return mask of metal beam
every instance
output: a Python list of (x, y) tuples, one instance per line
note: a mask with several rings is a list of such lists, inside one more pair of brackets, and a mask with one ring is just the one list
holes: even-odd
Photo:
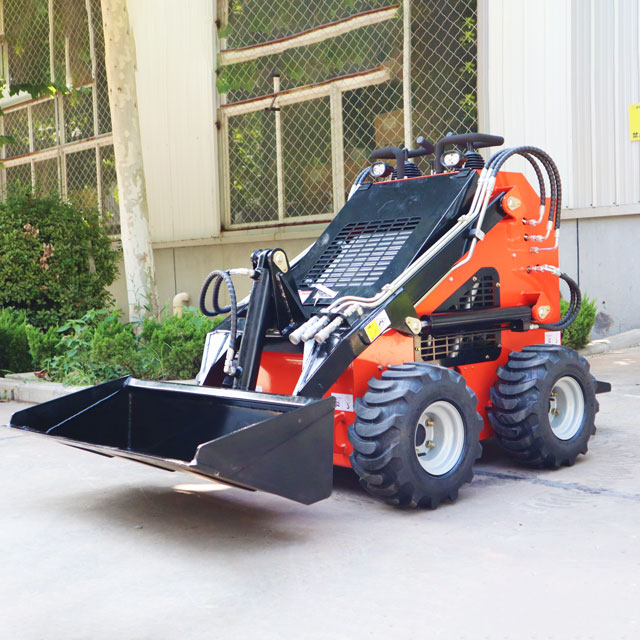
[(299, 33), (272, 41), (235, 49), (228, 49), (220, 51), (219, 60), (221, 66), (242, 63), (265, 56), (279, 54), (289, 49), (306, 46), (339, 36), (359, 28), (381, 22), (396, 17), (400, 5), (392, 5), (359, 13), (349, 17), (330, 23), (309, 29)]
[(331, 79), (331, 80), (303, 86), (268, 95), (233, 103), (222, 105), (220, 111), (226, 118), (264, 110), (272, 105), (273, 100), (277, 97), (277, 105), (280, 107), (322, 97), (330, 96), (333, 87), (340, 91), (347, 91), (382, 83), (391, 79), (391, 73), (388, 67), (381, 66), (374, 69)]

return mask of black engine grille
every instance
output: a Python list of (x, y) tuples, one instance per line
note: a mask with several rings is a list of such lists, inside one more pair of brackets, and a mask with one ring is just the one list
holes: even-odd
[(500, 331), (462, 331), (454, 334), (434, 336), (422, 336), (420, 348), (422, 360), (426, 362), (445, 360), (448, 367), (456, 363), (463, 364), (469, 361), (481, 361), (487, 354), (491, 360), (496, 349), (499, 355)]
[(437, 311), (455, 311), (474, 310), (492, 308), (499, 306), (499, 299), (497, 295), (497, 274), (494, 269), (483, 269), (475, 275), (473, 279), (467, 282), (464, 287), (443, 305)]
[(345, 225), (323, 252), (320, 258), (310, 270), (303, 281), (305, 285), (321, 284), (331, 288), (374, 285), (380, 278), (402, 248), (421, 220), (418, 216), (390, 220), (350, 223)]

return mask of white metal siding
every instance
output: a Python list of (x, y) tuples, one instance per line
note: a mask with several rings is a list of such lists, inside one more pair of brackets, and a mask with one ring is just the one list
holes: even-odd
[(190, 0), (188, 6), (168, 0), (127, 0), (136, 43), (137, 63), (137, 89), (152, 239), (156, 243), (218, 236), (220, 227), (217, 188), (217, 143), (215, 133), (215, 105), (214, 0)]
[[(566, 86), (570, 79), (570, 67), (568, 56), (570, 42), (567, 38), (567, 26), (570, 0), (541, 0), (535, 3), (527, 0), (492, 0), (486, 3), (486, 32), (479, 34), (479, 38), (487, 38), (487, 69), (482, 75), (486, 80), (486, 132), (504, 136), (506, 146), (529, 144), (543, 148), (553, 156), (564, 176), (570, 164), (570, 107), (568, 103)], [(509, 162), (507, 169), (524, 171), (531, 180), (536, 178), (525, 160), (515, 159)]]
[[(557, 162), (563, 178), (563, 205), (570, 208), (599, 207), (640, 203), (640, 143), (629, 141), (628, 105), (640, 102), (640, 79), (638, 47), (639, 0), (492, 0), (486, 3), (486, 31), (479, 36), (487, 38), (487, 68), (482, 75), (486, 80), (486, 119), (489, 132), (504, 135), (507, 145), (532, 144), (546, 149)], [(512, 168), (524, 168), (513, 161)]]

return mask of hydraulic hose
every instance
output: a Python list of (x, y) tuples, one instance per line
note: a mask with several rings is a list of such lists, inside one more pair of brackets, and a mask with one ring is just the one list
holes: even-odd
[[(228, 272), (220, 270), (214, 270), (206, 277), (201, 290), (199, 305), (201, 312), (206, 316), (211, 317), (226, 313), (230, 313), (230, 339), (223, 371), (229, 375), (233, 375), (234, 371), (233, 361), (237, 339), (237, 302), (235, 290), (230, 274)], [(229, 294), (230, 305), (221, 307), (219, 303), (219, 295), (220, 287), (224, 281)], [(213, 310), (209, 310), (206, 306), (206, 298), (209, 287), (213, 282), (212, 295), (212, 302)]]
[(569, 287), (571, 295), (569, 307), (565, 316), (555, 323), (538, 323), (537, 327), (544, 329), (554, 331), (562, 331), (566, 329), (575, 321), (581, 306), (581, 292), (576, 282), (565, 273), (561, 273), (557, 276), (565, 281)]
[(531, 155), (526, 152), (522, 154), (525, 159), (530, 163), (536, 174), (537, 179), (539, 184), (540, 198), (540, 206), (544, 209), (545, 203), (545, 195), (546, 197), (544, 179), (542, 173), (538, 164)]
[(521, 146), (498, 152), (490, 159), (487, 166), (491, 168), (491, 173), (494, 177), (508, 158), (515, 154), (522, 155), (528, 154), (537, 158), (544, 167), (549, 177), (551, 190), (551, 204), (548, 218), (550, 222), (555, 222), (554, 226), (557, 231), (560, 225), (560, 217), (562, 190), (559, 172), (555, 163), (547, 153), (537, 147), (525, 146)]

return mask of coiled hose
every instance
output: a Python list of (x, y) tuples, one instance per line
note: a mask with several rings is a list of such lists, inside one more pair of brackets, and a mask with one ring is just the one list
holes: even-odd
[[(235, 348), (237, 340), (237, 300), (234, 286), (231, 277), (228, 272), (220, 270), (214, 270), (206, 277), (201, 290), (199, 305), (201, 312), (208, 317), (212, 317), (223, 314), (229, 313), (230, 327), (230, 340), (225, 363), (224, 373), (233, 374), (233, 366), (232, 362), (235, 355)], [(224, 281), (229, 294), (230, 305), (220, 307), (219, 300), (220, 287)], [(213, 282), (212, 295), (212, 303), (213, 309), (209, 310), (206, 306), (206, 298), (209, 287)]]
[(565, 316), (555, 323), (550, 323), (546, 324), (542, 323), (538, 323), (538, 327), (543, 329), (555, 331), (562, 331), (568, 328), (573, 323), (577, 316), (581, 306), (581, 292), (576, 282), (570, 277), (564, 273), (562, 273), (558, 276), (565, 281), (569, 287), (571, 295), (569, 307)]

